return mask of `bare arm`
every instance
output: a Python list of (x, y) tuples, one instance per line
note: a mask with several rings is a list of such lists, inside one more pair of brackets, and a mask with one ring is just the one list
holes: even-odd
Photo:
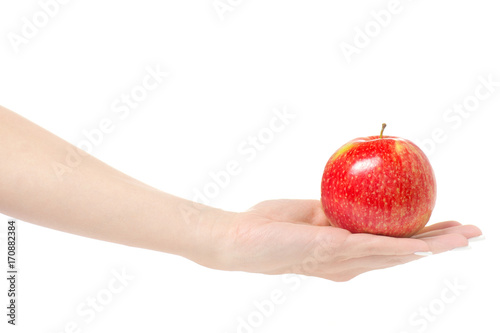
[[(298, 273), (320, 277), (336, 281), (345, 281), (367, 271), (394, 266), (418, 259), (423, 255), (434, 254), (467, 245), (469, 238), (481, 235), (481, 231), (473, 225), (462, 225), (455, 221), (442, 222), (427, 227), (411, 238), (404, 239), (364, 234), (352, 234), (346, 230), (330, 227), (318, 200), (283, 200), (265, 201), (242, 213), (228, 212), (192, 202), (158, 190), (126, 175), (78, 149), (72, 145), (13, 112), (0, 106), (0, 212), (22, 220), (50, 228), (107, 241), (180, 255), (208, 267), (227, 270), (237, 270), (270, 274)], [(67, 158), (70, 150), (82, 159), (68, 163)]]
[[(205, 262), (208, 257), (214, 258), (220, 255), (222, 235), (217, 234), (218, 228), (212, 228), (222, 211), (185, 200), (163, 192), (136, 180), (109, 166), (44, 129), (15, 113), (0, 106), (0, 131), (1, 135), (0, 154), (0, 211), (5, 214), (28, 222), (63, 231), (97, 239), (181, 255), (195, 261)], [(68, 155), (73, 157), (67, 162)], [(82, 158), (77, 160), (75, 156)]]

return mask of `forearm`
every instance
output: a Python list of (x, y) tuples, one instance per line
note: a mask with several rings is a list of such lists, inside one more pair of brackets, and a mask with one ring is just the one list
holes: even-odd
[[(138, 181), (107, 165), (33, 123), (0, 106), (0, 131), (1, 135), (0, 156), (0, 211), (10, 216), (39, 225), (84, 236), (117, 243), (181, 255), (198, 262), (203, 262), (206, 256), (219, 256), (223, 241), (224, 229), (221, 224), (224, 212), (210, 207), (193, 203), (187, 200), (170, 195)], [(55, 168), (58, 163), (64, 165), (69, 150), (78, 151), (79, 156), (84, 155), (78, 165), (64, 170), (64, 175), (59, 174)]]

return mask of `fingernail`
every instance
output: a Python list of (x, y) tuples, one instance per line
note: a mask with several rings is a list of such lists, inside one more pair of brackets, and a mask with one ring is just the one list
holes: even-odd
[(484, 235), (482, 235), (468, 239), (469, 242), (476, 242), (481, 241), (486, 239)]
[(456, 252), (464, 251), (472, 249), (473, 248), (469, 245), (465, 246), (452, 249), (451, 251), (458, 251)]
[(421, 256), (428, 256), (433, 255), (433, 253), (429, 251), (427, 252), (415, 252), (414, 255)]

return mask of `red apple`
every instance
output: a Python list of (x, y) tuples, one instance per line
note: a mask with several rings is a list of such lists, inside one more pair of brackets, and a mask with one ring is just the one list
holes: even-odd
[(333, 226), (346, 229), (353, 233), (367, 233), (397, 237), (410, 237), (424, 227), (429, 220), (435, 204), (436, 196), (436, 183), (433, 170), (425, 154), (411, 141), (401, 138), (383, 135), (384, 123), (380, 135), (358, 138), (348, 142), (337, 150), (328, 161), (324, 170), (321, 187), (321, 202), (325, 214)]

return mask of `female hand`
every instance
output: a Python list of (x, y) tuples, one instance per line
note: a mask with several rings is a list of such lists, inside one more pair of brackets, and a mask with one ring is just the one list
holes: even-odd
[(0, 130), (5, 138), (0, 145), (0, 156), (6, 157), (0, 165), (0, 213), (46, 227), (101, 240), (180, 255), (211, 268), (272, 274), (295, 273), (316, 276), (336, 281), (345, 281), (367, 271), (393, 266), (417, 259), (427, 252), (437, 253), (468, 245), (468, 238), (482, 235), (476, 226), (462, 226), (459, 222), (450, 221), (428, 226), (412, 238), (396, 238), (363, 234), (352, 234), (348, 231), (330, 226), (317, 200), (283, 200), (265, 201), (242, 213), (232, 213), (173, 196), (145, 184), (122, 173), (15, 113), (0, 106)]
[(273, 200), (260, 203), (245, 212), (231, 215), (230, 256), (226, 266), (221, 269), (273, 274), (294, 273), (319, 277), (335, 281), (347, 281), (358, 275), (368, 271), (385, 268), (406, 263), (427, 255), (440, 253), (468, 245), (468, 239), (482, 235), (480, 229), (472, 225), (463, 225), (455, 221), (448, 221), (427, 226), (411, 238), (397, 238), (360, 233), (353, 234), (346, 230), (330, 226), (318, 200)]

